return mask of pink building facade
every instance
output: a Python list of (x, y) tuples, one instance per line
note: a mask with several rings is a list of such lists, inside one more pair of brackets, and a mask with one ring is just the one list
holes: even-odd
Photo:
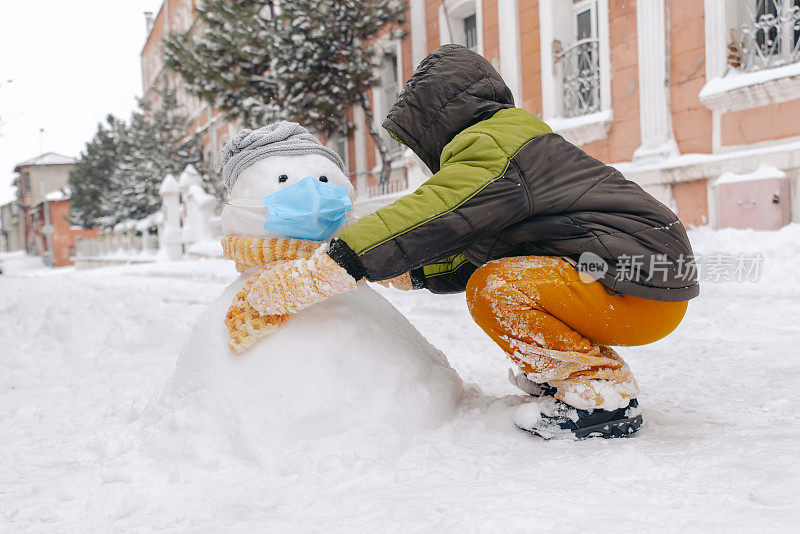
[(195, 9), (196, 0), (164, 0), (158, 12), (146, 15), (147, 35), (140, 57), (143, 89), (142, 96), (143, 100), (155, 106), (160, 102), (161, 92), (166, 89), (175, 91), (178, 106), (181, 114), (188, 118), (187, 135), (198, 135), (201, 143), (203, 160), (213, 163), (219, 150), (230, 136), (241, 128), (239, 124), (197, 97), (188, 93), (180, 76), (166, 68), (164, 62), (164, 38), (173, 33), (198, 32), (201, 30)]
[[(388, 33), (377, 40), (380, 85), (369, 93), (379, 125), (405, 82), (425, 55), (442, 44), (458, 42), (484, 55), (504, 77), (520, 106), (546, 121), (556, 131), (597, 158), (615, 166), (677, 212), (686, 225), (776, 227), (775, 221), (800, 221), (800, 0), (409, 0), (403, 39), (390, 39)], [(379, 161), (360, 108), (347, 111), (357, 127), (349, 137), (327, 141), (344, 156), (363, 211), (369, 211), (415, 187), (425, 176), (416, 159), (398, 145), (392, 145), (392, 174), (387, 188), (377, 187)], [(155, 19), (142, 55), (146, 99), (156, 81), (170, 77), (179, 90), (181, 81), (163, 70), (159, 54), (160, 38), (168, 31), (185, 31), (193, 26), (192, 0), (166, 0)], [(190, 129), (201, 133), (205, 155), (210, 158), (237, 127), (196, 99), (186, 95), (181, 98), (192, 121)]]

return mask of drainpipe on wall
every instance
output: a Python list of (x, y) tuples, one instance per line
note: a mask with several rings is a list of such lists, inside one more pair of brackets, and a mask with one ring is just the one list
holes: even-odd
[(44, 261), (46, 265), (53, 266), (52, 232), (52, 228), (50, 224), (50, 216), (49, 205), (46, 199), (46, 172), (47, 166), (44, 164), (43, 139), (44, 128), (40, 128), (40, 152), (42, 159), (40, 163), (41, 188), (42, 198), (41, 200), (44, 214), (44, 225), (41, 231), (45, 234), (46, 242), (46, 249), (44, 255)]

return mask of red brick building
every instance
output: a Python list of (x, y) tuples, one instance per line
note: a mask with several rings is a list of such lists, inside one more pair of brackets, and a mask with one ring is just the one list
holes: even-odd
[(155, 15), (147, 14), (146, 18), (148, 34), (140, 56), (141, 62), (143, 93), (143, 100), (155, 106), (159, 103), (162, 90), (169, 89), (175, 91), (179, 111), (189, 119), (187, 134), (199, 134), (204, 161), (213, 162), (219, 150), (230, 136), (232, 132), (238, 132), (241, 127), (222, 113), (198, 98), (186, 92), (183, 81), (179, 75), (165, 68), (163, 39), (172, 33), (198, 32), (202, 31), (194, 7), (197, 0), (165, 0)]
[[(67, 220), (70, 210), (70, 204), (69, 199), (57, 193), (50, 193), (44, 203), (39, 203), (27, 210), (27, 219), (26, 234), (31, 245), (28, 254), (45, 255), (52, 260), (51, 266), (56, 267), (68, 266), (73, 264), (72, 258), (75, 254), (76, 238), (93, 239), (97, 237), (99, 229), (85, 229), (71, 225)], [(45, 209), (49, 210), (52, 229), (50, 240), (52, 249), (48, 248), (47, 238), (44, 232)]]
[[(68, 221), (70, 207), (68, 182), (69, 172), (75, 162), (74, 158), (50, 152), (15, 165), (14, 172), (18, 173), (13, 184), (17, 190), (15, 231), (18, 235), (16, 240), (28, 254), (42, 256), (47, 263), (55, 267), (71, 265), (74, 251), (76, 237), (93, 238), (97, 236), (98, 229), (87, 230), (71, 225)], [(49, 216), (49, 226), (45, 223)]]

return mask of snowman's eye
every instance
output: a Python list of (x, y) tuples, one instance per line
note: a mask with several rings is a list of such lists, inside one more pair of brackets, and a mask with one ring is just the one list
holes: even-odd
[(323, 175), (319, 177), (319, 181), (322, 182), (328, 182), (328, 178), (324, 175)]
[(281, 183), (285, 182), (288, 180), (288, 176), (285, 174), (283, 174), (278, 177), (278, 181)]

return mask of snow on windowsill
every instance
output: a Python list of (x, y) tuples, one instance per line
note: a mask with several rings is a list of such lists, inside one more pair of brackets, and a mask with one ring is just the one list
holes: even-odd
[(705, 106), (713, 111), (724, 112), (736, 111), (761, 107), (782, 102), (800, 97), (800, 61), (788, 65), (752, 72), (744, 73), (737, 71), (729, 71), (723, 76), (709, 80), (699, 93), (699, 99)]
[(783, 179), (787, 178), (787, 174), (772, 165), (766, 164), (762, 164), (754, 171), (750, 173), (740, 174), (729, 172), (723, 173), (713, 184), (717, 185), (753, 181), (775, 179)]
[(640, 163), (629, 161), (616, 162), (609, 164), (623, 173), (657, 172), (691, 166), (715, 164), (734, 159), (764, 157), (774, 154), (781, 153), (794, 154), (800, 152), (800, 141), (792, 142), (720, 153), (688, 153), (678, 155), (653, 162), (644, 162)]
[(544, 120), (554, 132), (559, 134), (572, 143), (578, 145), (583, 145), (598, 140), (606, 138), (613, 122), (613, 111), (609, 109), (589, 114), (576, 117), (565, 118), (561, 117), (555, 117)]
[(790, 169), (800, 167), (800, 140), (719, 153), (690, 153), (677, 155), (657, 161), (635, 162), (631, 161), (617, 162), (609, 164), (642, 186), (660, 185), (695, 180), (716, 178), (727, 172), (747, 172), (761, 165), (770, 165), (778, 169)]

